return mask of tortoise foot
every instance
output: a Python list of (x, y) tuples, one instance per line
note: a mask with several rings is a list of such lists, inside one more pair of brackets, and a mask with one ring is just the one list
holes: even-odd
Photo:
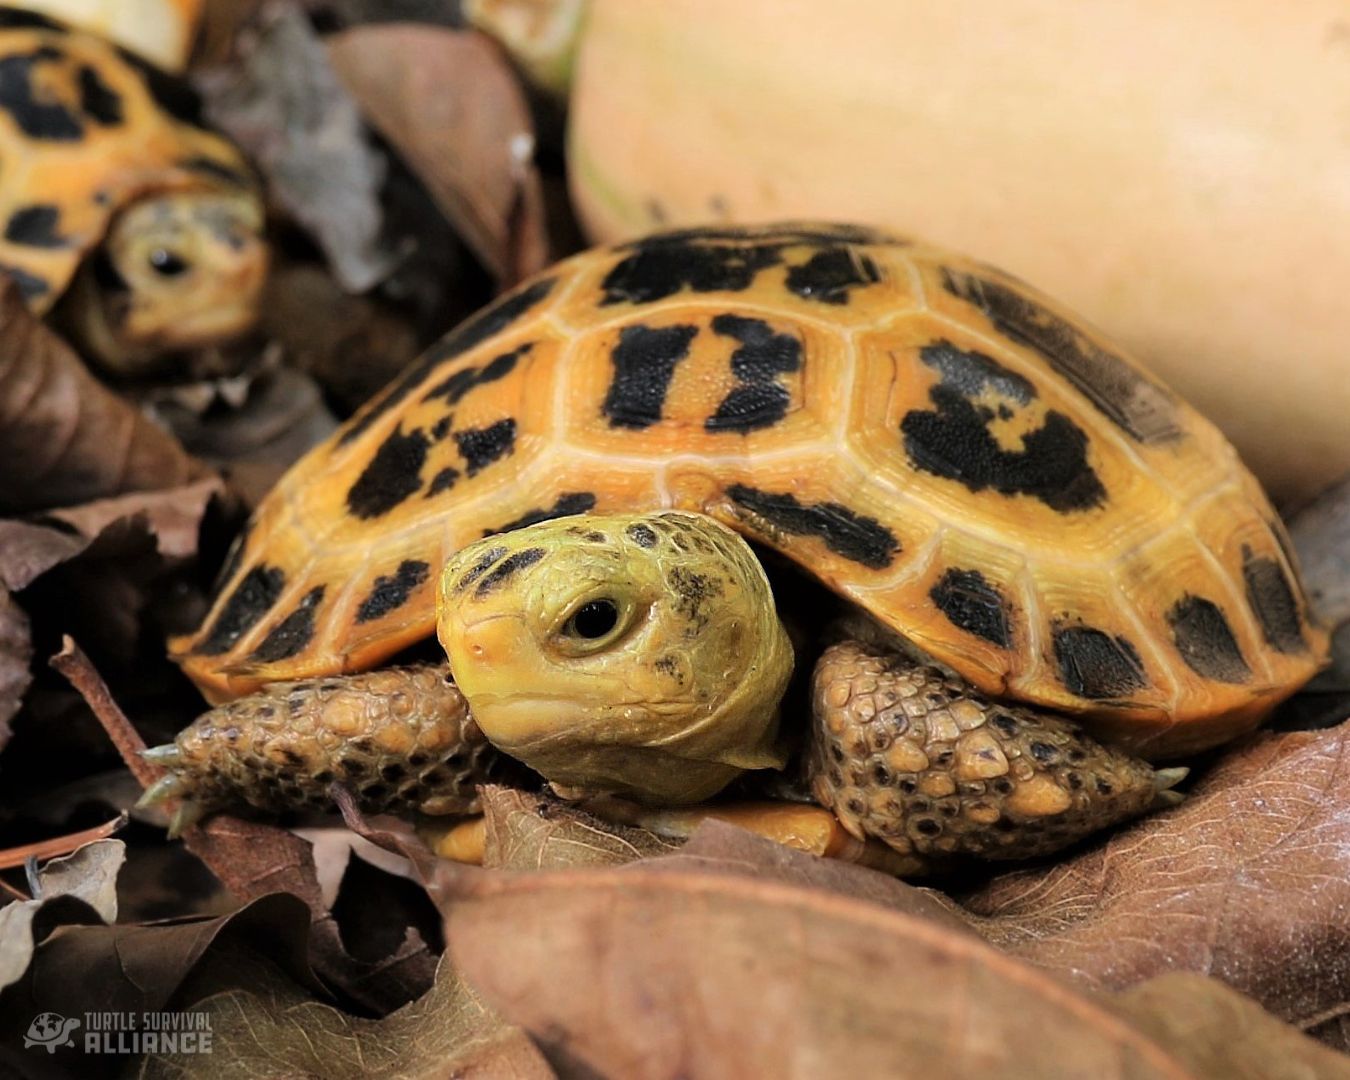
[(1186, 769), (1155, 770), (1150, 764), (1088, 738), (1075, 723), (1037, 710), (988, 701), (961, 680), (874, 646), (848, 641), (829, 647), (816, 667), (813, 686), (815, 721), (806, 763), (814, 794), (855, 837), (875, 836), (903, 854), (918, 854), (935, 860), (970, 855), (991, 859), (1016, 859), (1052, 853), (1093, 832), (1182, 798), (1170, 789), (1186, 775)]
[(385, 669), (363, 674), (277, 684), (204, 713), (171, 743), (146, 750), (145, 758), (168, 769), (164, 777), (148, 788), (137, 805), (177, 803), (170, 829), (176, 835), (211, 811), (245, 803), (271, 813), (303, 807), (329, 807), (334, 784), (346, 786), (364, 812), (417, 812), (434, 815), (471, 813), (477, 810), (476, 786), (507, 772), (505, 758), (489, 744), (470, 715), (464, 699), (442, 666)]

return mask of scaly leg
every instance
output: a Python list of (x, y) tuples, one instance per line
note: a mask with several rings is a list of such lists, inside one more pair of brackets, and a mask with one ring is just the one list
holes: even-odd
[(469, 714), (467, 705), (443, 665), (384, 669), (362, 674), (277, 684), (204, 713), (170, 743), (147, 750), (144, 757), (168, 768), (167, 774), (143, 794), (140, 806), (173, 800), (180, 802), (171, 829), (175, 835), (210, 811), (244, 803), (272, 812), (304, 806), (330, 807), (332, 784), (345, 784), (365, 812), (419, 812), (432, 815), (471, 813), (477, 809), (476, 786), (510, 772), (507, 758), (491, 746)]
[(1018, 859), (1054, 852), (1093, 832), (1159, 806), (1175, 805), (1182, 795), (1169, 789), (1186, 775), (1186, 769), (1161, 769), (1090, 739), (1073, 722), (1032, 708), (990, 702), (959, 680), (877, 646), (848, 641), (828, 647), (814, 670), (814, 729), (806, 764), (815, 798), (836, 813), (844, 827), (856, 838), (877, 837), (902, 854), (935, 859), (973, 855), (988, 859)]

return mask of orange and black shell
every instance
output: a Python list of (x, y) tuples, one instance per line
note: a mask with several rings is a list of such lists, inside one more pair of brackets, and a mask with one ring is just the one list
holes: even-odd
[(0, 271), (14, 280), (32, 310), (45, 313), (66, 289), (84, 257), (101, 243), (115, 214), (141, 196), (171, 192), (254, 192), (255, 182), (241, 155), (227, 140), (200, 125), (197, 98), (186, 85), (100, 37), (80, 32), (39, 14), (0, 6)]
[(1259, 486), (1219, 431), (1087, 325), (1015, 279), (981, 264), (860, 228), (795, 226), (679, 231), (577, 255), (510, 293), (453, 331), (277, 484), (239, 542), (202, 629), (175, 645), (184, 670), (215, 700), (273, 681), (369, 668), (433, 631), (435, 580), (447, 556), (477, 537), (568, 514), (677, 507), (706, 512), (788, 557), (990, 695), (1036, 703), (1086, 718), (1098, 733), (1155, 757), (1205, 748), (1252, 727), (1322, 664), (1327, 636), (1312, 620), (1282, 528)]

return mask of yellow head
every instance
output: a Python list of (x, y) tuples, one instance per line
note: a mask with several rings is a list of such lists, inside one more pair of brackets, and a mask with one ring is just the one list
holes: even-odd
[(474, 543), (457, 554), (444, 569), (438, 600), (438, 634), (454, 676), (480, 726), (493, 743), (570, 793), (611, 793), (659, 803), (695, 802), (713, 795), (744, 769), (781, 766), (784, 760), (777, 745), (778, 707), (792, 669), (792, 654), (763, 569), (741, 537), (703, 515), (668, 511), (646, 514), (579, 516), (549, 521)]
[(66, 316), (73, 332), (96, 359), (117, 372), (135, 373), (153, 365), (154, 358), (164, 353), (222, 341), (246, 331), (255, 323), (268, 264), (268, 250), (262, 235), (261, 210), (252, 196), (199, 193), (166, 193), (138, 200), (115, 218), (104, 244), (76, 282)]

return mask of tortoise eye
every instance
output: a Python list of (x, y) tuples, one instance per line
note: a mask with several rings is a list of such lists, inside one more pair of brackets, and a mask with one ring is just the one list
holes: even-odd
[(568, 620), (562, 629), (565, 635), (590, 640), (595, 640), (603, 637), (615, 628), (619, 615), (618, 607), (613, 601), (606, 599), (598, 599), (583, 604)]
[(155, 272), (165, 277), (175, 277), (179, 276), (188, 270), (190, 264), (178, 254), (166, 248), (155, 248), (150, 253), (148, 259), (149, 264)]

